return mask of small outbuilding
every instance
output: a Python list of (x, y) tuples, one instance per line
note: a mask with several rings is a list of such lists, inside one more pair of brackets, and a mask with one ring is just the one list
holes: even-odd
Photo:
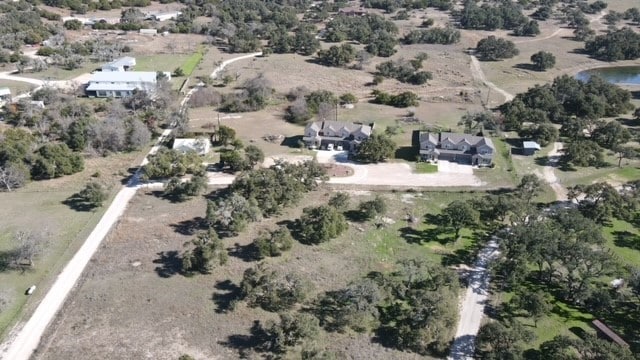
[(195, 151), (199, 155), (205, 155), (209, 153), (211, 144), (209, 140), (205, 138), (175, 138), (173, 145), (173, 149), (178, 151), (184, 153), (191, 151)]
[(7, 87), (0, 87), (0, 101), (10, 101), (12, 97), (11, 92), (11, 90)]
[(522, 155), (526, 155), (529, 156), (534, 155), (536, 151), (540, 151), (541, 147), (537, 142), (533, 141), (523, 141), (522, 151)]

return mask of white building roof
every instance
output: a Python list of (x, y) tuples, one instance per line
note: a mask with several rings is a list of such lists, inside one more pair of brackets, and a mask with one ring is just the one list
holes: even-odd
[(142, 82), (147, 83), (156, 83), (157, 72), (127, 71), (129, 72), (97, 72), (92, 75), (89, 81), (90, 84), (95, 82), (108, 83), (128, 83), (126, 82), (138, 83)]
[(136, 65), (136, 60), (134, 57), (130, 57), (126, 56), (128, 57), (122, 57), (104, 65), (102, 66), (108, 66), (119, 67), (126, 66), (130, 67)]
[(3, 87), (1, 88), (0, 89), (0, 96), (12, 95), (11, 94), (11, 90), (7, 87)]
[(533, 141), (523, 141), (523, 148), (531, 149), (531, 148), (539, 150), (541, 149), (541, 147), (537, 142)]
[(132, 91), (139, 87), (135, 85), (129, 85), (125, 83), (118, 83), (114, 84), (106, 83), (101, 83), (97, 82), (95, 83), (91, 83), (87, 86), (86, 91)]
[(183, 152), (194, 151), (200, 155), (204, 155), (209, 152), (210, 146), (209, 140), (204, 138), (176, 138), (174, 140), (173, 149)]

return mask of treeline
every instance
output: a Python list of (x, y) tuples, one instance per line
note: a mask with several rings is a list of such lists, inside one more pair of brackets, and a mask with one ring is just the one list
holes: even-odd
[(364, 0), (363, 5), (368, 8), (382, 9), (389, 13), (391, 13), (399, 9), (425, 9), (429, 7), (436, 8), (442, 11), (450, 10), (453, 6), (453, 2), (450, 0)]
[(393, 55), (396, 51), (394, 48), (397, 43), (396, 35), (398, 30), (394, 23), (380, 16), (374, 15), (369, 15), (357, 17), (353, 17), (344, 15), (336, 15), (327, 25), (327, 32), (324, 40), (331, 42), (340, 42), (348, 40), (355, 41), (366, 45), (365, 50), (375, 56), (387, 57)]
[(34, 93), (31, 100), (44, 102), (44, 108), (31, 101), (25, 100), (13, 105), (6, 106), (5, 122), (15, 127), (6, 130), (0, 134), (0, 186), (6, 190), (12, 190), (22, 186), (30, 179), (38, 180), (55, 178), (81, 171), (84, 167), (84, 158), (85, 154), (105, 156), (111, 153), (136, 150), (148, 144), (153, 134), (157, 133), (160, 125), (175, 121), (179, 123), (184, 120), (171, 109), (171, 96), (161, 84), (155, 98), (151, 99), (145, 92), (138, 92), (129, 98), (113, 102), (107, 107), (104, 102), (92, 106), (61, 94), (55, 89), (46, 87)]
[(374, 96), (373, 103), (392, 106), (402, 108), (410, 107), (414, 107), (419, 105), (419, 99), (418, 95), (414, 93), (409, 91), (403, 92), (397, 95), (391, 94), (378, 90), (373, 90), (372, 95)]
[(413, 30), (406, 34), (402, 40), (403, 43), (408, 44), (453, 44), (459, 42), (460, 38), (460, 31), (451, 27), (433, 27), (435, 28)]
[(464, 4), (464, 8), (454, 13), (458, 20), (461, 28), (492, 31), (498, 29), (512, 30), (516, 36), (534, 36), (540, 33), (538, 25), (535, 20), (530, 20), (523, 14), (519, 4), (512, 2), (501, 2), (497, 5), (484, 4), (479, 7), (476, 2), (471, 0), (467, 0)]
[(583, 119), (598, 119), (602, 117), (611, 117), (628, 112), (633, 109), (630, 92), (596, 77), (592, 77), (586, 82), (580, 81), (568, 75), (564, 75), (554, 79), (551, 84), (537, 85), (529, 89), (525, 93), (517, 94), (513, 100), (500, 106), (500, 110), (504, 117), (504, 125), (506, 130), (518, 130), (522, 128), (523, 122), (541, 123), (550, 122), (564, 125), (576, 118)]
[(596, 36), (591, 40), (586, 41), (585, 46), (585, 52), (597, 59), (605, 61), (634, 60), (640, 57), (640, 35), (630, 28), (627, 27), (610, 31), (605, 34)]

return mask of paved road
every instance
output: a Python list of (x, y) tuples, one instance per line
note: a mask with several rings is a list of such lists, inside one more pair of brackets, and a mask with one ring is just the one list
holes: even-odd
[[(139, 187), (139, 170), (116, 196), (100, 221), (74, 256), (56, 279), (53, 285), (36, 309), (32, 316), (20, 329), (16, 328), (8, 337), (8, 342), (2, 346), (3, 351), (0, 358), (8, 360), (27, 360), (37, 347), (45, 330), (63, 304), (67, 296), (78, 280), (87, 264), (112, 227), (124, 212), (127, 206)], [(220, 65), (212, 74), (213, 77), (225, 66), (233, 62), (255, 56), (260, 53), (257, 53), (227, 60)], [(147, 156), (155, 153), (164, 139), (169, 136), (172, 130), (167, 128)], [(181, 102), (181, 106), (185, 105), (188, 99), (198, 88), (193, 88)], [(146, 156), (141, 165), (148, 163)]]
[(475, 347), (475, 341), (484, 313), (485, 302), (488, 298), (489, 277), (488, 268), (489, 263), (499, 254), (496, 239), (492, 239), (480, 252), (474, 266), (470, 271), (469, 278), (469, 282), (460, 311), (460, 318), (454, 341), (452, 345), (448, 359), (461, 360), (474, 359)]

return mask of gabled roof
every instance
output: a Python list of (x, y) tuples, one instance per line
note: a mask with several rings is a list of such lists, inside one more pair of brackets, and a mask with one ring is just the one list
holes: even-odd
[(432, 133), (428, 132), (420, 132), (419, 135), (419, 142), (422, 143), (426, 141), (428, 141), (432, 143), (437, 145), (438, 143), (438, 139), (436, 135)]
[(372, 131), (372, 126), (363, 124), (334, 121), (320, 121), (309, 124), (306, 128), (311, 128), (315, 130), (327, 129), (331, 129), (335, 131), (346, 129), (350, 133), (354, 132), (359, 131), (366, 135), (371, 135)]
[(468, 134), (455, 133), (447, 132), (442, 132), (438, 134), (427, 132), (420, 132), (419, 137), (420, 144), (421, 143), (428, 141), (437, 145), (440, 145), (443, 141), (448, 140), (454, 144), (466, 143), (473, 147), (477, 147), (485, 145), (495, 150), (495, 147), (491, 139), (487, 137), (476, 136)]

